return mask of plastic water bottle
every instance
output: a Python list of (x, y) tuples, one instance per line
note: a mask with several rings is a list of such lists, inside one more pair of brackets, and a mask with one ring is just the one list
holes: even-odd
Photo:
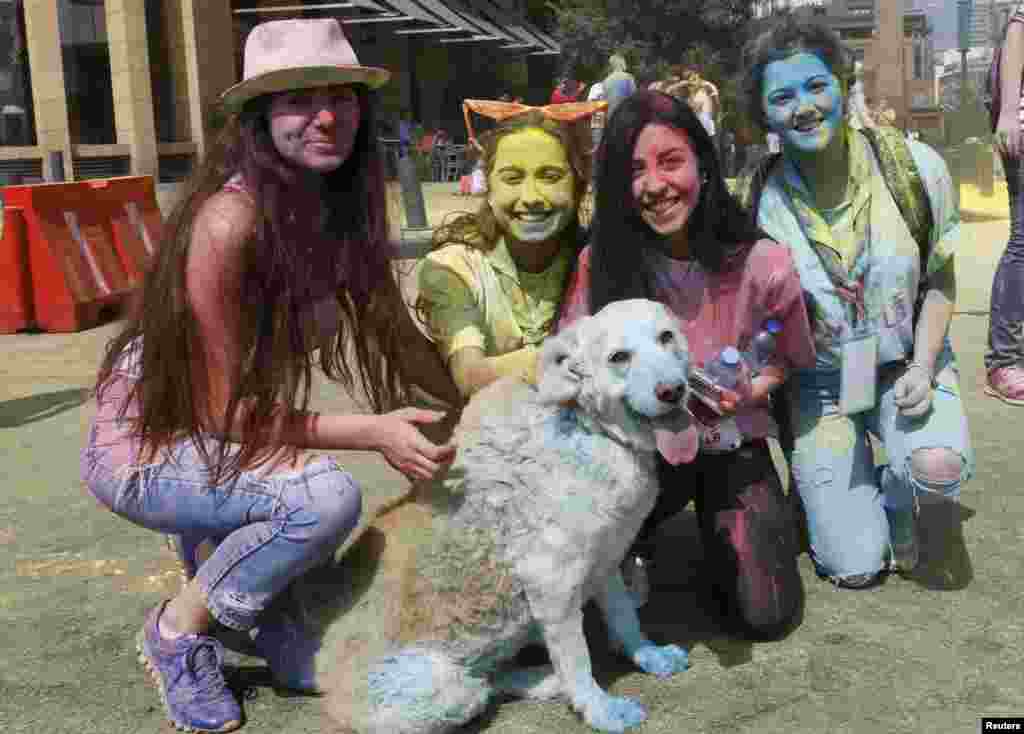
[(705, 371), (710, 375), (717, 385), (725, 389), (734, 390), (741, 382), (743, 375), (743, 359), (739, 351), (735, 347), (727, 346), (717, 356), (706, 364)]
[(753, 372), (760, 372), (773, 359), (777, 345), (777, 338), (782, 329), (782, 323), (775, 319), (768, 319), (763, 325), (762, 330), (752, 339), (750, 350), (744, 355), (749, 366)]
[[(727, 346), (719, 354), (705, 365), (704, 371), (714, 383), (716, 387), (742, 393), (742, 383), (749, 385), (749, 371), (740, 352), (734, 346)], [(734, 416), (729, 415), (711, 424), (706, 424), (701, 439), (701, 450), (708, 453), (723, 453), (733, 451), (742, 446), (743, 438)]]

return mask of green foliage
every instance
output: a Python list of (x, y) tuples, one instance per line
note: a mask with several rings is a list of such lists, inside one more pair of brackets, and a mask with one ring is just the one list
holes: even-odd
[(977, 138), (983, 141), (990, 141), (989, 115), (977, 92), (972, 85), (968, 85), (964, 91), (959, 108), (946, 115), (947, 138), (950, 143), (955, 145), (969, 138)]
[[(617, 52), (626, 58), (632, 72), (642, 80), (652, 80), (664, 75), (669, 66), (681, 63), (689, 52), (699, 54), (707, 61), (713, 60), (731, 75), (738, 69), (741, 44), (737, 43), (751, 17), (751, 0), (645, 0), (641, 7), (632, 0), (549, 0), (548, 7), (558, 22), (554, 31), (562, 46), (565, 66), (582, 79), (593, 80), (606, 75), (608, 56)], [(714, 78), (702, 70), (702, 75), (718, 84), (723, 78)]]
[(207, 129), (211, 137), (215, 137), (225, 125), (228, 119), (228, 114), (224, 107), (218, 103), (214, 103), (207, 112)]

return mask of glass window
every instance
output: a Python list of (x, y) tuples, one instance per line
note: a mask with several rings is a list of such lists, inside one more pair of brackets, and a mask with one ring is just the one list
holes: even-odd
[(113, 96), (109, 49), (105, 19), (104, 0), (58, 0), (58, 16), (69, 120), (70, 139), (73, 144), (111, 144), (116, 142)]
[(25, 39), (24, 0), (0, 0), (0, 146), (30, 146), (37, 145), (28, 55)]

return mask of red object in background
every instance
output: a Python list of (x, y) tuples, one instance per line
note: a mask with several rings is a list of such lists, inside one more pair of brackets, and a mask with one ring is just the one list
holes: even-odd
[(433, 146), (436, 133), (432, 132), (427, 132), (422, 136), (417, 144), (417, 150), (421, 153), (430, 153)]
[(28, 265), (28, 245), (24, 215), (19, 207), (4, 206), (3, 236), (0, 240), (0, 334), (10, 334), (29, 327), (33, 322), (33, 313), (31, 293), (31, 282)]
[(579, 101), (579, 97), (583, 86), (581, 82), (573, 80), (569, 82), (564, 92), (562, 85), (557, 86), (553, 91), (550, 100), (551, 104), (571, 103)]
[(34, 310), (33, 321), (42, 330), (56, 332), (74, 332), (97, 325), (121, 307), (137, 283), (126, 271), (116, 250), (109, 213), (99, 204), (89, 183), (75, 182), (5, 187), (4, 195), (6, 206), (21, 208), (24, 217), (28, 257), (22, 268), (26, 267), (31, 284), (31, 302)]
[(152, 176), (129, 176), (85, 181), (90, 187), (98, 204), (104, 209), (110, 224), (116, 249), (124, 268), (131, 280), (140, 282), (154, 256), (163, 232), (163, 220), (156, 200), (154, 182)]

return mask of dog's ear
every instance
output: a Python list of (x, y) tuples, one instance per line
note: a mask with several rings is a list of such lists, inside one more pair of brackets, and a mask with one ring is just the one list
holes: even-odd
[(561, 332), (545, 340), (541, 349), (538, 366), (538, 389), (540, 402), (546, 404), (561, 404), (574, 400), (579, 394), (582, 382), (581, 358), (582, 346), (581, 334), (586, 324), (592, 318), (587, 316), (578, 320)]

